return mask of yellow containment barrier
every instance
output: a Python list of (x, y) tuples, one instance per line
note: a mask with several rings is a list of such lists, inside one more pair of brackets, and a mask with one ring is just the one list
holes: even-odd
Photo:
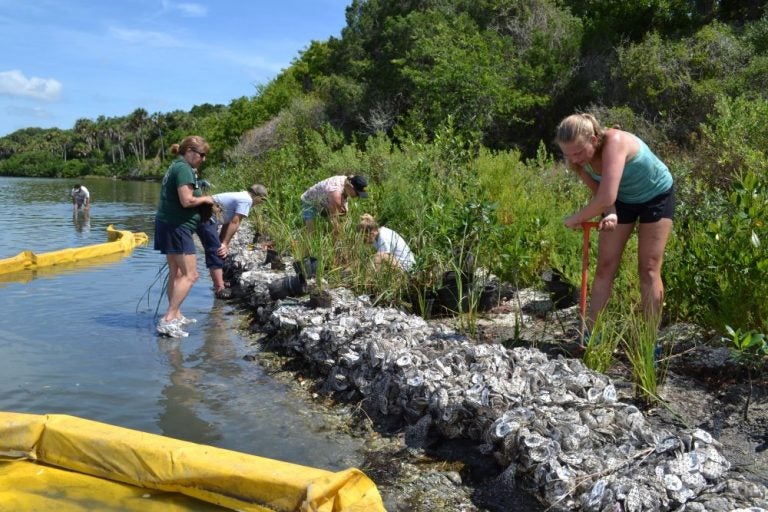
[[(102, 259), (114, 261), (114, 256), (121, 256), (131, 251), (137, 246), (148, 244), (148, 237), (144, 232), (134, 233), (130, 231), (114, 229), (110, 224), (106, 229), (109, 242), (105, 243), (75, 248), (69, 248), (40, 254), (36, 254), (31, 251), (23, 251), (13, 258), (0, 259), (0, 275), (15, 273), (21, 273), (51, 267), (69, 267), (85, 261), (97, 263)], [(95, 261), (98, 257), (99, 261)]]
[(357, 469), (332, 472), (169, 438), (65, 415), (35, 415), (0, 411), (0, 503), (9, 510), (25, 510), (67, 512), (92, 510), (149, 511), (195, 511), (222, 510), (261, 511), (374, 512), (385, 511), (381, 498), (373, 482)]

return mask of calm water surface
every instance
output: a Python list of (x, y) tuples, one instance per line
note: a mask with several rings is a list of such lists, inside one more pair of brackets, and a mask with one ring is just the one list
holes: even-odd
[(51, 413), (69, 414), (144, 431), (331, 470), (359, 465), (356, 441), (328, 431), (309, 405), (292, 395), (255, 365), (241, 359), (249, 350), (245, 341), (235, 331), (234, 307), (213, 298), (208, 274), (199, 256), (201, 278), (185, 302), (184, 314), (199, 320), (189, 328), (190, 337), (179, 341), (156, 336), (154, 330), (161, 283), (154, 284), (165, 258), (152, 249), (153, 223), (160, 184), (103, 180), (81, 180), (90, 191), (93, 202), (89, 218), (73, 214), (69, 193), (73, 180), (0, 178), (0, 205), (7, 219), (0, 233), (0, 258), (12, 257), (24, 250), (43, 252), (106, 242), (106, 226), (148, 233), (150, 245), (136, 250), (107, 263), (14, 276), (14, 280), (0, 276), (0, 410), (40, 414)]

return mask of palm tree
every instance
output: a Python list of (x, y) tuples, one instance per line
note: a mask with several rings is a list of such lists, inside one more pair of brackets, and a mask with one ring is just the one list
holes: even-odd
[(127, 128), (133, 135), (133, 140), (130, 145), (136, 158), (140, 162), (146, 159), (146, 143), (144, 133), (150, 121), (147, 111), (142, 108), (138, 108), (127, 118)]
[(78, 158), (85, 158), (91, 155), (95, 147), (96, 141), (96, 126), (90, 119), (84, 118), (76, 120), (74, 127), (74, 131), (79, 139), (75, 143), (74, 150)]

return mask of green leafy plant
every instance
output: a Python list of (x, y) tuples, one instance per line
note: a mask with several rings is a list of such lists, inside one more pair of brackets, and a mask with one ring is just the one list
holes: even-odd
[(746, 401), (744, 411), (744, 419), (748, 419), (748, 412), (751, 402), (753, 382), (753, 377), (756, 372), (759, 376), (768, 358), (768, 339), (765, 335), (754, 330), (743, 332), (739, 329), (734, 329), (730, 326), (725, 326), (729, 337), (727, 339), (730, 343), (729, 348), (732, 360), (743, 366), (747, 370), (749, 386), (749, 391)]
[(683, 180), (681, 194), (687, 199), (681, 202), (680, 219), (676, 224), (685, 235), (672, 237), (665, 272), (669, 292), (667, 298), (674, 316), (681, 317), (707, 327), (716, 328), (726, 324), (765, 331), (768, 317), (768, 257), (764, 245), (768, 235), (768, 224), (764, 220), (768, 214), (768, 179), (764, 173), (746, 172), (736, 177), (723, 190), (713, 190), (701, 197), (697, 197), (694, 184)]

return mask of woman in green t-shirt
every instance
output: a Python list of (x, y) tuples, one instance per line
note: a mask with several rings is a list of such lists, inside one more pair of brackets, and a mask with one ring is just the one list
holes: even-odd
[(198, 208), (204, 205), (213, 205), (212, 196), (203, 196), (201, 191), (196, 185), (195, 169), (200, 170), (210, 147), (203, 138), (198, 136), (188, 136), (179, 144), (171, 145), (171, 153), (177, 156), (168, 169), (163, 179), (160, 200), (156, 216), (154, 248), (166, 256), (169, 268), (169, 277), (167, 287), (168, 309), (157, 325), (158, 333), (176, 338), (189, 336), (187, 332), (182, 329), (183, 325), (196, 322), (182, 315), (181, 306), (199, 276), (197, 269), (195, 245), (192, 236), (201, 220)]

